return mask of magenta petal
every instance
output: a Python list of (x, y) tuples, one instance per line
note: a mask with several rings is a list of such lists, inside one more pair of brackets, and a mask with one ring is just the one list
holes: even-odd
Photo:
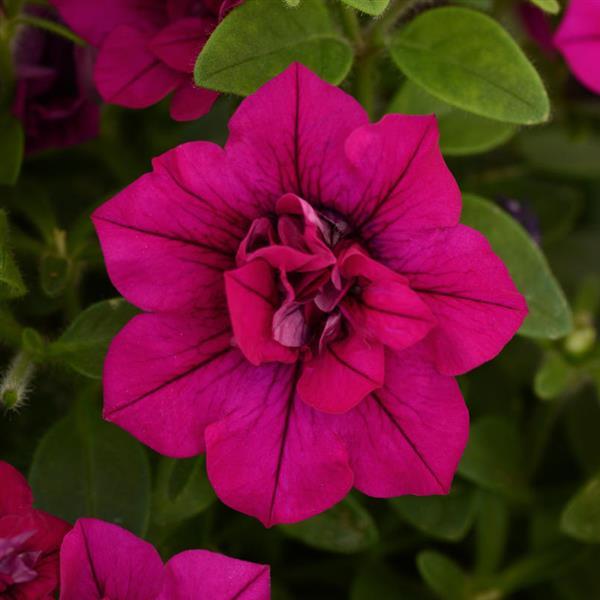
[(209, 112), (219, 95), (217, 92), (195, 86), (192, 78), (188, 76), (179, 86), (175, 91), (172, 97), (170, 107), (170, 113), (172, 118), (177, 121), (185, 121), (194, 120), (203, 116)]
[(238, 377), (243, 376), (245, 359), (231, 345), (231, 334), (226, 316), (208, 313), (204, 315), (185, 315), (145, 314), (135, 317), (113, 340), (105, 362), (104, 375), (104, 418), (117, 424), (160, 453), (176, 457), (196, 455), (204, 450), (204, 428), (224, 414), (226, 401), (237, 394)]
[(62, 18), (77, 34), (96, 47), (100, 46), (105, 36), (118, 26), (123, 25), (135, 26), (137, 30), (153, 31), (165, 21), (166, 15), (163, 3), (155, 0), (110, 0), (94, 1), (70, 0), (50, 0), (51, 4), (57, 8)]
[(454, 378), (441, 375), (426, 361), (422, 352), (411, 348), (401, 353), (386, 352), (386, 386), (373, 393), (350, 412), (331, 419), (330, 424), (345, 441), (350, 457), (350, 463), (355, 475), (355, 487), (366, 494), (377, 497), (392, 497), (406, 494), (423, 495), (447, 493), (468, 437), (468, 412)]
[(288, 348), (273, 340), (273, 322), (278, 294), (274, 270), (262, 259), (254, 260), (239, 268), (225, 273), (225, 285), (230, 317), (236, 342), (248, 360), (255, 365), (270, 361), (293, 362), (297, 359), (297, 352)]
[(438, 143), (439, 136), (436, 119), (432, 116), (413, 116), (392, 114), (384, 116), (378, 123), (363, 126), (352, 133), (346, 142), (346, 154), (358, 173), (352, 203), (344, 207), (344, 211), (361, 230), (366, 239), (393, 236), (394, 232), (452, 226), (458, 223), (461, 209), (461, 198), (458, 186), (444, 162)]
[(65, 536), (61, 550), (61, 600), (103, 600), (107, 598), (130, 600), (148, 600), (156, 597), (161, 590), (163, 565), (159, 555), (153, 546), (124, 529), (115, 525), (94, 519), (80, 519), (70, 533)]
[(161, 63), (147, 47), (147, 36), (132, 27), (124, 25), (116, 28), (107, 36), (99, 51), (94, 72), (94, 80), (98, 90), (104, 101), (130, 108), (146, 108), (161, 100), (174, 90), (184, 76)]
[(315, 357), (304, 363), (303, 371), (298, 384), (298, 394), (305, 403), (321, 411), (331, 413), (342, 413), (351, 409), (370, 393), (384, 385), (384, 355), (383, 346), (378, 342), (367, 342), (358, 335), (354, 334), (345, 340), (329, 344)]
[(149, 48), (161, 61), (174, 70), (189, 74), (193, 72), (196, 59), (210, 34), (213, 24), (211, 20), (195, 18), (183, 18), (168, 25), (153, 37), (149, 44)]
[(555, 37), (555, 44), (566, 59), (571, 71), (583, 84), (596, 93), (600, 95), (600, 70), (598, 66), (600, 59), (600, 3), (595, 0), (570, 0), (562, 21)]
[(415, 234), (405, 239), (377, 245), (385, 260), (409, 278), (411, 288), (418, 293), (439, 322), (425, 341), (431, 350), (437, 368), (444, 374), (455, 375), (466, 372), (495, 357), (516, 333), (527, 314), (526, 302), (515, 286), (506, 267), (493, 252), (488, 242), (479, 232), (462, 225), (453, 228)]
[(3, 491), (0, 494), (0, 517), (9, 514), (18, 514), (31, 509), (33, 502), (32, 494), (26, 479), (19, 471), (6, 462), (0, 460), (0, 489)]
[(270, 600), (270, 575), (268, 566), (242, 561), (204, 550), (192, 550), (177, 554), (167, 562), (165, 569), (164, 588), (157, 600), (188, 600), (198, 597), (201, 589), (201, 597), (212, 600)]
[(352, 487), (352, 473), (349, 468), (346, 450), (330, 427), (323, 426), (317, 413), (296, 396), (297, 367), (278, 364), (261, 366), (246, 374), (244, 380), (244, 393), (238, 408), (225, 419), (206, 428), (207, 467), (210, 480), (220, 499), (230, 507), (260, 519), (265, 526), (302, 520), (324, 511), (342, 499)]
[(343, 174), (348, 167), (343, 151), (346, 138), (355, 128), (368, 122), (367, 115), (357, 101), (336, 87), (325, 82), (302, 65), (295, 63), (243, 101), (229, 123), (230, 136), (225, 147), (239, 174), (247, 181), (255, 198), (260, 199), (264, 208), (272, 210), (274, 204), (284, 193), (294, 193), (305, 200), (333, 206), (346, 191), (349, 184)]
[[(212, 191), (203, 196), (204, 189), (200, 188), (196, 194), (183, 188), (162, 168), (160, 173), (146, 174), (95, 211), (92, 217), (98, 234), (111, 280), (123, 296), (142, 309), (153, 311), (192, 309), (198, 306), (206, 307), (224, 302), (223, 271), (234, 266), (234, 255), (238, 242), (233, 225), (227, 224), (225, 230), (220, 227), (227, 214), (215, 214), (219, 207), (208, 204), (216, 192)], [(198, 165), (209, 167), (217, 157), (212, 157), (211, 146), (207, 144), (203, 154), (198, 153)], [(207, 186), (213, 178), (209, 171), (206, 176)]]

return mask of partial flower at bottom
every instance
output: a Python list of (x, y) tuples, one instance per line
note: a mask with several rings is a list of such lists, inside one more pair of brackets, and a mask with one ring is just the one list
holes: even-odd
[(496, 356), (521, 325), (528, 309), (507, 270), (480, 233), (459, 224), (461, 194), (439, 151), (435, 117), (391, 114), (372, 125), (358, 102), (297, 63), (242, 102), (229, 124), (230, 136), (224, 149), (204, 141), (185, 144), (154, 160), (154, 169), (98, 209), (93, 216), (111, 279), (125, 298), (147, 312), (133, 319), (113, 341), (106, 360), (104, 415), (162, 454), (180, 458), (206, 452), (209, 478), (223, 503), (260, 519), (266, 525), (302, 520), (330, 508), (354, 487), (375, 497), (447, 493), (468, 436), (468, 413), (454, 378)]

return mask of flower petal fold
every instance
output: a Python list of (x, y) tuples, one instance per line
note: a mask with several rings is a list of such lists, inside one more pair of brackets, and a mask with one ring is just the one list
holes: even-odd
[(219, 95), (216, 91), (201, 88), (196, 86), (191, 76), (182, 81), (178, 88), (174, 92), (171, 100), (170, 109), (170, 113), (172, 118), (177, 121), (188, 121), (197, 119), (205, 115), (209, 112)]

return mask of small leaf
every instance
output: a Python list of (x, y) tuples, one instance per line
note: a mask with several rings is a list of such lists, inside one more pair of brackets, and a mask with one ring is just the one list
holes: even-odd
[(372, 16), (379, 16), (385, 11), (389, 4), (390, 0), (341, 0), (346, 4), (356, 9)]
[(551, 272), (544, 255), (525, 230), (511, 217), (496, 205), (482, 198), (472, 195), (463, 195), (463, 205), (462, 222), (482, 232), (486, 237), (494, 250), (505, 263), (517, 287), (524, 295), (527, 301), (529, 313), (519, 332), (529, 337), (555, 339), (565, 336), (572, 330), (573, 324), (571, 312), (567, 301), (557, 281)]
[(215, 501), (216, 497), (206, 475), (205, 460), (203, 456), (196, 458), (176, 460), (164, 457), (158, 466), (157, 482), (153, 497), (153, 520), (160, 526), (166, 526), (174, 524), (196, 515), (202, 512)]
[(83, 403), (78, 403), (73, 411), (65, 418), (57, 422), (40, 441), (35, 453), (29, 479), (36, 502), (37, 507), (72, 523), (80, 517), (94, 517), (116, 523), (140, 535), (145, 531), (149, 514), (150, 502), (150, 474), (148, 460), (144, 449), (134, 438), (111, 424), (104, 422), (98, 414)]
[(290, 8), (283, 3), (265, 2), (261, 0), (248, 0), (227, 16), (212, 34), (198, 57), (194, 73), (196, 83), (201, 86), (223, 92), (247, 95), (281, 72), (292, 62), (300, 62), (331, 83), (338, 84), (345, 78), (351, 66), (353, 55), (350, 45), (336, 30), (324, 3), (317, 0), (303, 0), (296, 8)]
[(393, 507), (404, 520), (427, 534), (440, 539), (450, 541), (459, 541), (466, 535), (473, 523), (476, 508), (475, 495), (470, 487), (459, 482), (455, 482), (450, 494), (446, 496), (431, 496), (427, 497), (405, 496), (389, 500)]
[(13, 298), (25, 294), (27, 290), (20, 273), (14, 261), (9, 246), (8, 233), (8, 220), (5, 212), (0, 209), (0, 299), (5, 298)]
[(560, 11), (560, 3), (556, 0), (530, 0), (532, 4), (536, 5), (537, 7), (546, 12), (552, 14), (558, 14)]
[(550, 109), (549, 100), (539, 75), (510, 35), (493, 19), (482, 13), (459, 7), (444, 7), (424, 12), (395, 34), (390, 48), (393, 59), (406, 76), (435, 96), (459, 108), (486, 117), (517, 124), (532, 124), (547, 121)]
[(563, 532), (581, 541), (591, 543), (600, 543), (600, 472), (588, 482), (569, 502), (565, 508), (561, 516), (561, 528)]
[(499, 417), (483, 417), (472, 426), (468, 443), (458, 468), (458, 472), (464, 477), (485, 489), (503, 494), (507, 498), (519, 501), (528, 501), (531, 495), (525, 484), (523, 451), (519, 434), (514, 423)]
[(305, 521), (290, 525), (283, 525), (279, 528), (287, 535), (318, 549), (347, 554), (361, 551), (373, 545), (378, 539), (378, 532), (375, 524), (369, 513), (354, 499), (349, 497), (325, 512)]
[(20, 122), (11, 115), (7, 113), (0, 116), (0, 185), (14, 185), (18, 179), (22, 162), (24, 149), (24, 133)]
[(469, 581), (463, 570), (451, 559), (440, 553), (432, 551), (422, 551), (417, 556), (417, 566), (424, 580), (435, 593), (445, 600), (466, 600), (470, 598), (469, 591)]
[(549, 351), (545, 356), (542, 365), (535, 375), (534, 382), (534, 390), (537, 396), (543, 400), (553, 400), (568, 389), (573, 380), (575, 374), (574, 370), (558, 351)]
[(65, 290), (69, 282), (72, 266), (71, 261), (66, 257), (60, 256), (53, 253), (47, 253), (42, 256), (40, 267), (40, 285), (45, 294), (51, 298), (59, 297)]
[(60, 337), (49, 348), (50, 356), (62, 359), (76, 371), (91, 378), (101, 378), (104, 359), (110, 343), (119, 330), (137, 313), (136, 309), (121, 298), (102, 301), (89, 307), (80, 314)]
[(488, 151), (506, 142), (518, 131), (515, 125), (478, 116), (453, 107), (438, 99), (413, 82), (407, 81), (396, 95), (388, 108), (388, 112), (396, 112), (406, 114), (436, 114), (440, 133), (440, 144), (443, 154), (450, 156), (458, 156), (475, 154)]

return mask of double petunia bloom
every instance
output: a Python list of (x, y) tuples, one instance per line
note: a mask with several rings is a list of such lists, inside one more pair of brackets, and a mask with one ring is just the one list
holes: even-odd
[(65, 0), (51, 0), (63, 18), (75, 32), (98, 50), (94, 78), (98, 91), (106, 102), (130, 108), (147, 108), (173, 93), (170, 110), (172, 118), (182, 121), (196, 119), (209, 111), (218, 94), (210, 90), (195, 87), (192, 75), (196, 58), (216, 26), (241, 0), (105, 0), (99, 1)]
[(259, 518), (265, 525), (297, 521), (319, 513), (342, 499), (353, 486), (368, 495), (382, 497), (447, 493), (468, 436), (468, 413), (454, 377), (494, 357), (518, 330), (528, 310), (505, 267), (481, 234), (460, 224), (461, 194), (439, 151), (437, 125), (433, 116), (388, 115), (373, 125), (355, 100), (296, 63), (244, 101), (229, 123), (230, 137), (224, 148), (205, 142), (186, 143), (156, 159), (152, 170), (102, 206), (93, 215), (111, 279), (123, 296), (142, 310), (113, 341), (104, 367), (105, 416), (157, 451), (178, 458), (206, 452), (209, 477), (219, 497), (231, 507)]

